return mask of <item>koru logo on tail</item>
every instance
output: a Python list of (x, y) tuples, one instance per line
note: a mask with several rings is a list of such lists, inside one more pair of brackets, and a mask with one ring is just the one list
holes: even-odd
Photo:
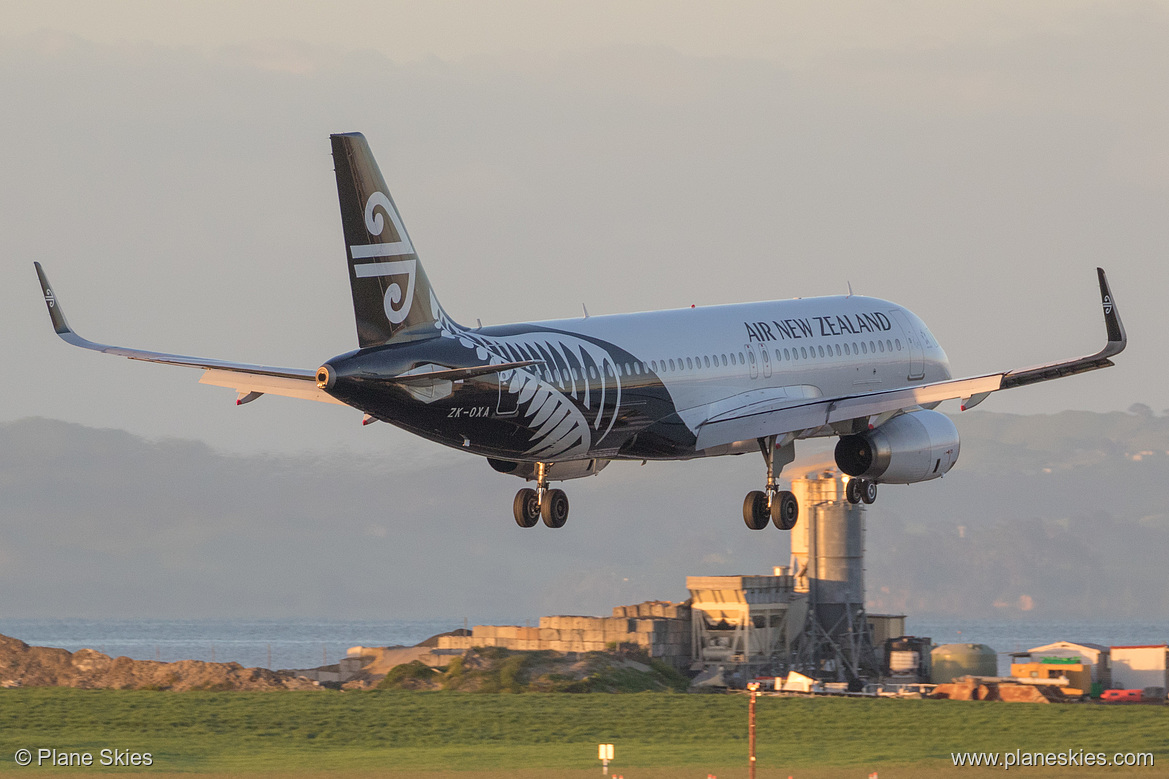
[(45, 290), (44, 298), (49, 308), (52, 309), (55, 305), (55, 298), (54, 294), (50, 288), (46, 287)]
[[(416, 254), (394, 207), (387, 195), (375, 190), (368, 199), (364, 211), (365, 226), (371, 236), (380, 236), (385, 228), (383, 213), (389, 217), (398, 240), (349, 246), (353, 260), (383, 257), (397, 257)], [(393, 324), (399, 324), (406, 319), (410, 311), (414, 295), (417, 265), (417, 259), (356, 263), (353, 270), (358, 278), (407, 276), (406, 289), (404, 293), (399, 283), (394, 282), (384, 291), (384, 309), (388, 320)]]
[(1112, 313), (1113, 307), (1112, 301), (1110, 295), (1103, 295), (1103, 310), (1105, 315), (1109, 315)]

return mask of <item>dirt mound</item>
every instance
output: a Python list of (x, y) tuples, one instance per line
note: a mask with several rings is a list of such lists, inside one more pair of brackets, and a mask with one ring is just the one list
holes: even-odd
[(237, 663), (211, 663), (188, 660), (170, 663), (133, 660), (127, 657), (112, 658), (95, 650), (83, 649), (73, 652), (58, 648), (34, 647), (16, 639), (0, 635), (0, 686), (53, 686), (92, 689), (104, 688), (121, 689), (212, 690), (249, 690), (312, 689), (317, 686), (314, 682), (286, 671), (276, 672), (260, 668), (245, 668)]

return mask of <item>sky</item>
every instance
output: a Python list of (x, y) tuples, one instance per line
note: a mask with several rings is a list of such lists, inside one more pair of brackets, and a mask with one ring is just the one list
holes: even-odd
[(231, 391), (198, 386), (196, 371), (138, 364), (72, 349), (52, 337), (30, 262), (42, 261), (76, 330), (97, 342), (309, 369), (355, 346), (327, 134), (358, 129), (367, 134), (445, 308), (463, 322), (497, 323), (593, 314), (855, 292), (896, 300), (922, 316), (947, 350), (956, 376), (1007, 369), (1095, 351), (1103, 341), (1093, 267), (1106, 266), (1133, 343), (1116, 370), (996, 396), (993, 410), (1025, 413), (1165, 406), (1161, 292), (1166, 280), (1169, 108), (1159, 98), (1168, 69), (1169, 5), (1158, 3), (813, 4), (805, 3), (259, 3), (48, 2), (0, 4), (0, 74), (7, 108), (0, 119), (0, 271), (8, 381), (0, 418), (52, 417), (159, 438), (188, 436), (234, 452), (356, 451), (448, 459), (452, 454), (382, 426), (361, 431), (357, 411), (274, 397), (236, 409)]
[[(198, 385), (199, 371), (131, 362), (69, 347), (52, 334), (31, 263), (42, 262), (72, 325), (85, 337), (108, 344), (307, 369), (357, 346), (327, 135), (356, 130), (366, 134), (444, 308), (460, 322), (502, 323), (597, 314), (845, 293), (848, 289), (904, 304), (924, 319), (947, 351), (956, 377), (1009, 369), (1096, 352), (1105, 342), (1094, 267), (1106, 267), (1132, 344), (1112, 369), (995, 395), (982, 409), (1014, 413), (1168, 407), (1164, 291), (1169, 284), (1169, 102), (1169, 4), (1151, 2), (817, 3), (547, 2), (0, 2), (0, 343), (6, 366), (0, 423), (41, 416), (158, 439), (192, 439), (226, 454), (333, 457), (427, 473), (425, 503), (444, 516), (439, 491), (481, 463), (384, 425), (361, 426), (359, 411), (269, 396), (237, 409), (232, 391)], [(596, 478), (570, 484), (575, 521), (629, 494), (623, 510), (659, 523), (688, 506), (698, 484), (736, 526), (740, 496), (763, 478), (757, 457), (672, 466), (642, 491), (635, 466), (616, 465)], [(515, 481), (494, 477), (487, 500), (504, 522)], [(389, 506), (406, 500), (387, 490)]]

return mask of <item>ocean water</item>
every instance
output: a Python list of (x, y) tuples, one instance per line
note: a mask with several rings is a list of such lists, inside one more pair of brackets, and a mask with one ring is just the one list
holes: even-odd
[[(95, 649), (108, 655), (169, 662), (186, 659), (226, 662), (277, 669), (309, 668), (338, 661), (351, 646), (412, 645), (438, 633), (464, 627), (461, 619), (407, 620), (350, 620), (316, 619), (271, 620), (161, 619), (0, 619), (0, 632), (32, 645), (58, 647), (73, 651), (83, 648)], [(1094, 643), (1110, 646), (1158, 644), (1169, 642), (1169, 623), (1089, 621), (969, 621), (952, 618), (907, 618), (906, 633), (930, 637), (934, 643), (982, 643), (998, 651), (1000, 675), (1009, 673), (1010, 653), (1062, 640)], [(524, 624), (523, 620), (493, 620), (493, 624)]]
[(266, 620), (228, 619), (0, 619), (0, 633), (37, 646), (59, 647), (72, 651), (83, 648), (94, 649), (112, 657), (125, 656), (138, 660), (159, 660), (168, 662), (187, 659), (222, 662), (237, 662), (246, 667), (256, 666), (277, 669), (309, 668), (338, 661), (351, 646), (413, 645), (433, 635), (463, 627), (463, 620), (342, 620), (320, 619)]

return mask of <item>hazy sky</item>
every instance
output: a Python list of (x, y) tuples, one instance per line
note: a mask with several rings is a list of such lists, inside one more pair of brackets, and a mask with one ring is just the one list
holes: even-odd
[(356, 345), (327, 134), (355, 129), (366, 133), (443, 304), (458, 320), (488, 323), (600, 313), (839, 293), (847, 289), (897, 301), (922, 315), (946, 348), (957, 376), (1017, 367), (1094, 351), (1104, 342), (1093, 267), (1107, 267), (1133, 344), (1112, 370), (995, 396), (984, 408), (1022, 412), (1123, 409), (1137, 401), (1165, 408), (1169, 203), (1169, 4), (1148, 2), (820, 3), (140, 2), (0, 2), (0, 293), (6, 378), (0, 421), (40, 415), (158, 436), (194, 437), (233, 451), (357, 450), (388, 459), (459, 457), (380, 424), (361, 430), (357, 411), (274, 397), (235, 409), (231, 391), (197, 385), (198, 371), (139, 364), (69, 348), (52, 335), (30, 263), (43, 261), (72, 323), (85, 336), (107, 343), (311, 369)]

